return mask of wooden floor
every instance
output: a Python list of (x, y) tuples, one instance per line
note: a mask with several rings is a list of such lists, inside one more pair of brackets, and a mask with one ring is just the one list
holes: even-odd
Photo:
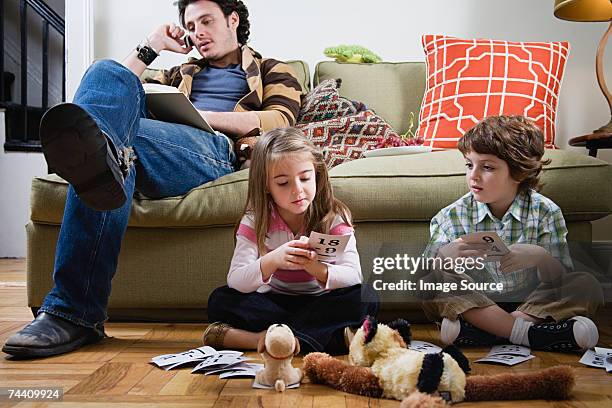
[[(398, 407), (398, 401), (371, 399), (338, 392), (328, 387), (305, 383), (297, 390), (289, 390), (281, 394), (265, 390), (253, 390), (249, 379), (219, 380), (218, 376), (191, 375), (188, 368), (166, 372), (147, 363), (152, 356), (181, 351), (199, 346), (204, 324), (109, 323), (106, 327), (107, 334), (113, 336), (99, 344), (86, 347), (77, 352), (45, 359), (29, 361), (12, 361), (0, 352), (0, 386), (23, 387), (62, 387), (64, 392), (63, 403), (33, 402), (10, 403), (5, 400), (0, 402), (1, 407), (41, 407), (54, 406), (93, 407), (232, 407), (350, 407)], [(538, 401), (518, 402), (461, 403), (459, 407), (514, 407), (518, 405), (533, 407), (612, 407), (612, 375), (601, 370), (585, 367), (578, 363), (580, 355), (534, 352), (536, 358), (512, 368), (478, 364), (473, 364), (473, 373), (480, 374), (507, 372), (522, 372), (565, 363), (576, 368), (577, 382), (572, 401), (556, 402)], [(0, 343), (31, 320), (32, 316), (26, 305), (25, 260), (0, 260)], [(413, 335), (415, 339), (437, 342), (437, 333), (434, 325), (413, 325)], [(598, 319), (601, 334), (600, 345), (610, 347), (612, 342), (612, 330), (609, 315)], [(485, 356), (487, 349), (464, 349), (470, 361)], [(293, 364), (301, 366), (301, 358), (296, 358)], [(253, 358), (258, 358), (257, 353), (249, 353)]]

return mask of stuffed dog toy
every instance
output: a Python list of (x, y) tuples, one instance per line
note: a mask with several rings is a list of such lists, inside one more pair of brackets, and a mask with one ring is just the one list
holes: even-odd
[(272, 386), (279, 392), (284, 391), (287, 385), (293, 384), (301, 381), (303, 375), (301, 370), (292, 366), (291, 363), (293, 356), (298, 354), (300, 350), (299, 342), (289, 327), (283, 324), (273, 324), (268, 328), (264, 337), (260, 338), (258, 345), (258, 351), (261, 355), (264, 361), (264, 369), (258, 372), (256, 375), (255, 381), (263, 385)]
[(372, 397), (382, 397), (403, 400), (402, 407), (443, 407), (449, 402), (496, 400), (545, 399), (567, 399), (574, 384), (574, 373), (570, 367), (560, 366), (525, 374), (504, 374), (493, 376), (465, 376), (470, 370), (468, 361), (456, 347), (450, 346), (439, 353), (423, 353), (407, 349), (406, 344), (410, 342), (410, 330), (407, 322), (400, 320), (389, 325), (377, 324), (376, 320), (368, 317), (352, 339), (349, 351), (350, 364), (323, 353), (311, 353), (304, 357), (304, 370), (311, 382), (325, 384), (342, 391)]

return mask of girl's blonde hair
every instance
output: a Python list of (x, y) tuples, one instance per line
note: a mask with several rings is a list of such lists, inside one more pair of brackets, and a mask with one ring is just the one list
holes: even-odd
[(298, 128), (280, 128), (268, 132), (259, 138), (252, 152), (248, 186), (247, 201), (244, 213), (252, 213), (254, 217), (258, 249), (260, 254), (265, 254), (265, 240), (270, 220), (270, 210), (273, 200), (267, 189), (268, 173), (273, 166), (282, 159), (290, 155), (306, 154), (311, 157), (315, 172), (316, 192), (313, 201), (305, 213), (304, 228), (303, 233), (307, 235), (312, 231), (324, 233), (329, 233), (336, 215), (340, 215), (345, 223), (352, 226), (350, 211), (346, 205), (334, 197), (327, 170), (322, 153), (304, 135)]

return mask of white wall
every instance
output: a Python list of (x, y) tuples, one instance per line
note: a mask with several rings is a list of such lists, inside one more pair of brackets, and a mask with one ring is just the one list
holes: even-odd
[[(427, 33), (524, 41), (569, 40), (572, 48), (561, 93), (557, 124), (559, 146), (567, 149), (567, 141), (572, 137), (587, 133), (609, 120), (609, 111), (596, 82), (594, 60), (597, 45), (606, 28), (605, 23), (574, 23), (557, 20), (552, 13), (552, 0), (382, 0), (375, 1), (356, 0), (245, 0), (251, 12), (251, 46), (265, 55), (283, 59), (302, 59), (308, 62), (312, 72), (316, 63), (325, 59), (321, 51), (326, 47), (344, 43), (355, 43), (368, 47), (388, 61), (422, 61), (424, 57), (420, 41), (421, 35)], [(121, 59), (158, 24), (178, 20), (173, 0), (93, 0), (95, 28), (94, 57)], [(0, 201), (4, 209), (6, 204), (20, 210), (20, 214), (1, 219), (0, 256), (23, 256), (25, 252), (25, 235), (23, 227), (28, 217), (28, 194), (30, 173), (44, 173), (46, 168), (40, 160), (21, 159), (27, 171), (21, 168), (17, 171), (24, 174), (17, 179), (13, 173), (5, 177), (4, 157), (0, 155), (1, 187), (9, 182), (11, 194), (15, 193), (15, 199), (9, 203)], [(612, 218), (596, 223), (594, 239), (612, 239)], [(164, 53), (152, 66), (163, 67), (182, 62), (181, 56)], [(604, 65), (609, 75), (608, 82), (612, 88), (612, 44), (610, 44)], [(612, 162), (612, 149), (599, 152), (599, 158)], [(69, 72), (81, 72), (79, 63), (68, 67)], [(6, 193), (1, 191), (0, 200), (6, 200)], [(74, 83), (74, 74), (68, 83)], [(82, 21), (72, 20), (77, 25)], [(585, 149), (574, 149), (581, 153)], [(68, 94), (73, 90), (69, 85)]]

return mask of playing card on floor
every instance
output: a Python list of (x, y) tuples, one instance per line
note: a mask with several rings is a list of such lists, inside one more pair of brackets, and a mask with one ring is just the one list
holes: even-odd
[(501, 364), (511, 366), (530, 360), (536, 356), (531, 355), (531, 351), (529, 347), (517, 345), (508, 344), (506, 345), (499, 345), (493, 346), (487, 355), (483, 358), (477, 360), (474, 362)]
[(611, 348), (595, 347), (594, 349), (596, 354), (598, 354), (608, 356), (612, 356), (612, 350)]
[(221, 353), (209, 357), (200, 362), (192, 371), (192, 373), (199, 372), (204, 372), (221, 368), (232, 366), (238, 364), (247, 360), (247, 358), (235, 353)]
[(442, 349), (442, 348), (434, 344), (430, 343), (424, 341), (412, 340), (409, 345), (408, 348), (411, 350), (422, 352), (427, 354), (428, 353), (438, 353), (443, 350)]
[(242, 362), (231, 366), (213, 370), (205, 372), (205, 375), (221, 375), (225, 373), (229, 373), (241, 371), (242, 372), (246, 371), (251, 372), (253, 377), (259, 370), (263, 369), (263, 364), (257, 363), (253, 363)]
[(527, 356), (531, 355), (531, 351), (529, 347), (519, 345), (509, 344), (507, 345), (497, 345), (492, 347), (488, 354), (488, 356), (499, 354), (507, 354), (523, 356)]
[(210, 356), (217, 354), (217, 352), (214, 348), (207, 346), (196, 348), (181, 353), (171, 354), (166, 354), (154, 357), (149, 361), (152, 363), (165, 370), (169, 370), (177, 367), (196, 363)]
[(223, 373), (218, 377), (221, 379), (229, 378), (248, 377), (254, 378), (257, 372), (263, 369), (263, 364), (244, 363), (233, 367), (234, 369)]
[(477, 360), (474, 362), (487, 363), (493, 363), (502, 364), (506, 365), (511, 366), (527, 361), (535, 357), (534, 355), (524, 356), (515, 355), (507, 354), (494, 354), (496, 355), (487, 356), (483, 358)]
[(584, 354), (579, 361), (581, 363), (588, 366), (598, 368), (605, 368), (605, 362), (606, 356), (603, 354), (598, 354), (593, 350), (589, 348)]

